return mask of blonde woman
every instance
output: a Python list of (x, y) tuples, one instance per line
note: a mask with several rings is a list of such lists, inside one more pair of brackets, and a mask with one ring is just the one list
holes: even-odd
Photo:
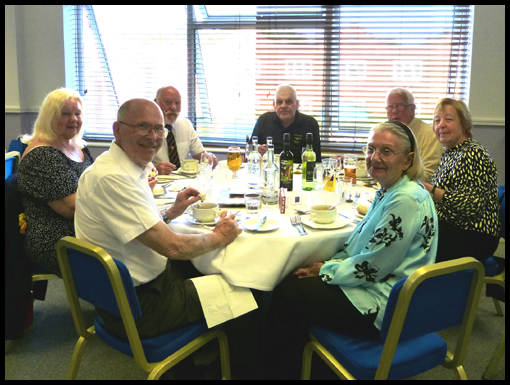
[(444, 146), (445, 150), (438, 167), (428, 183), (423, 184), (429, 190), (434, 200), (439, 220), (439, 241), (436, 262), (459, 258), (465, 256), (471, 256), (483, 262), (493, 255), (498, 246), (501, 227), (499, 209), (496, 165), (486, 149), (473, 139), (472, 129), (473, 123), (468, 106), (461, 100), (443, 98), (437, 102), (434, 113), (434, 132), (439, 142)]
[(18, 171), (18, 185), (28, 223), (25, 241), (25, 252), (30, 260), (50, 273), (61, 275), (56, 255), (55, 246), (57, 241), (65, 235), (75, 236), (74, 223), (75, 198), (79, 178), (85, 169), (93, 163), (93, 159), (83, 141), (82, 118), (83, 101), (80, 95), (74, 90), (62, 88), (51, 92), (45, 97), (31, 135), (27, 135), (21, 140), (29, 145), (23, 154)]

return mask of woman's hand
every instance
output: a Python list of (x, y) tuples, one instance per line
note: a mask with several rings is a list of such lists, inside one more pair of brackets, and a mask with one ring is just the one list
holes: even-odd
[(318, 276), (319, 276), (321, 267), (324, 265), (324, 262), (316, 262), (306, 267), (297, 269), (297, 270), (292, 273), (299, 278)]

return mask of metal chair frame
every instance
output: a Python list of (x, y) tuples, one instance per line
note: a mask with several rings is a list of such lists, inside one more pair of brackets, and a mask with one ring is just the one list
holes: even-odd
[(57, 242), (57, 253), (76, 329), (80, 336), (75, 347), (68, 374), (66, 379), (76, 379), (83, 353), (87, 342), (98, 337), (95, 332), (95, 326), (87, 328), (85, 322), (73, 278), (68, 258), (67, 248), (71, 248), (96, 259), (102, 264), (108, 274), (126, 331), (131, 349), (136, 363), (145, 371), (150, 373), (148, 379), (153, 380), (158, 379), (163, 373), (214, 338), (218, 338), (220, 347), (221, 367), (223, 379), (230, 379), (230, 367), (228, 354), (228, 342), (225, 334), (220, 329), (211, 329), (206, 332), (160, 362), (148, 362), (146, 358), (127, 296), (123, 281), (114, 259), (100, 247), (73, 237), (65, 237)]
[[(406, 281), (401, 289), (385, 342), (375, 379), (387, 379), (405, 320), (415, 290), (422, 282), (430, 278), (467, 269), (474, 269), (473, 277), (467, 302), (454, 353), (448, 351), (443, 366), (454, 371), (458, 379), (468, 379), (462, 365), (464, 361), (477, 309), (485, 274), (483, 264), (471, 257), (457, 259), (423, 267), (414, 272)], [(314, 351), (320, 356), (337, 375), (343, 379), (356, 379), (310, 332), (311, 340), (305, 347), (303, 357), (302, 379), (310, 379), (312, 356)]]

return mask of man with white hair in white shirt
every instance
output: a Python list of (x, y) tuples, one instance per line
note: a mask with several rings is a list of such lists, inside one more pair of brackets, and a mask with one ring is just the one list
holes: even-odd
[(154, 101), (158, 104), (162, 111), (164, 116), (165, 126), (169, 132), (166, 141), (156, 155), (153, 161), (159, 174), (169, 174), (179, 168), (181, 159), (182, 161), (190, 154), (195, 159), (200, 160), (203, 153), (207, 153), (214, 169), (218, 163), (218, 159), (214, 154), (206, 152), (190, 120), (185, 118), (179, 118), (181, 107), (181, 96), (178, 90), (172, 86), (159, 88)]
[(407, 89), (403, 88), (394, 88), (388, 91), (386, 98), (386, 104), (387, 118), (391, 121), (398, 121), (407, 125), (415, 135), (423, 162), (424, 166), (424, 173), (421, 179), (424, 182), (429, 182), (431, 176), (436, 170), (443, 153), (443, 147), (436, 137), (432, 126), (415, 117), (415, 109), (416, 111), (415, 99), (411, 92)]

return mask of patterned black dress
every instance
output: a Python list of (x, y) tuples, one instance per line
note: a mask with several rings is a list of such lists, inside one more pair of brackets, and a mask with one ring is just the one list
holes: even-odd
[(482, 261), (491, 256), (497, 247), (501, 228), (499, 209), (496, 166), (488, 151), (473, 139), (468, 139), (452, 148), (445, 150), (440, 162), (438, 168), (431, 178), (430, 183), (438, 188), (446, 190), (442, 200), (435, 203), (437, 213), (439, 221), (439, 240), (437, 262), (448, 260), (464, 256), (472, 256)]
[(61, 276), (56, 254), (56, 242), (64, 236), (75, 236), (74, 219), (63, 217), (51, 209), (48, 203), (76, 193), (79, 179), (84, 170), (94, 162), (87, 148), (83, 148), (84, 162), (77, 162), (72, 160), (59, 150), (50, 146), (40, 146), (33, 149), (24, 157), (20, 163), (18, 171), (18, 188), (20, 192), (28, 223), (25, 242), (25, 251), (29, 259), (46, 270), (47, 272)]

